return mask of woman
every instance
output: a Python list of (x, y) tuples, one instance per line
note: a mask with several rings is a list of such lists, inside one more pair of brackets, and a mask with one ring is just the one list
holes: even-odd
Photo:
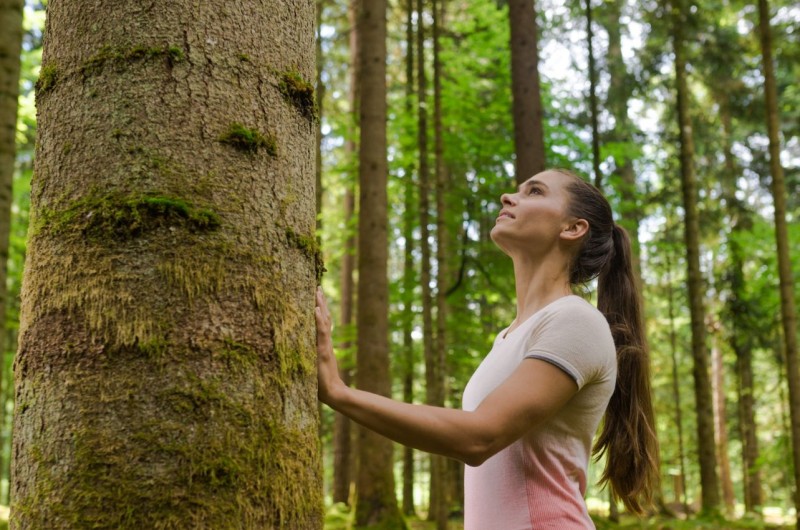
[[(658, 459), (649, 386), (648, 362), (637, 290), (632, 273), (629, 240), (624, 230), (613, 223), (610, 205), (597, 189), (565, 170), (546, 170), (523, 183), (515, 193), (501, 196), (502, 208), (491, 233), (493, 241), (514, 261), (518, 313), (513, 323), (498, 334), (493, 347), (465, 387), (462, 410), (407, 404), (345, 386), (339, 377), (331, 342), (331, 322), (324, 298), (319, 291), (316, 309), (320, 400), (368, 428), (405, 445), (465, 462), (465, 530), (579, 529), (594, 528), (583, 499), (592, 440), (603, 415), (606, 421), (592, 452), (608, 456), (601, 482), (610, 484), (614, 495), (635, 512), (647, 507), (658, 478)], [(598, 278), (598, 309), (572, 293), (572, 288), (594, 279)]]

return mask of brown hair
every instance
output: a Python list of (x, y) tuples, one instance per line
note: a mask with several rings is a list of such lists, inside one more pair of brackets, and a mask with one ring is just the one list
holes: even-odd
[(605, 414), (602, 430), (593, 448), (593, 454), (598, 458), (605, 454), (607, 458), (600, 484), (610, 483), (613, 496), (621, 500), (628, 510), (639, 513), (652, 505), (652, 497), (659, 480), (659, 459), (651, 397), (648, 348), (645, 336), (639, 290), (633, 273), (630, 241), (626, 231), (614, 223), (610, 205), (598, 189), (571, 172), (557, 169), (559, 173), (572, 177), (572, 182), (566, 187), (570, 197), (568, 208), (569, 215), (588, 221), (589, 229), (570, 267), (570, 283), (583, 284), (593, 279), (598, 278), (598, 308), (608, 321), (615, 344), (617, 357), (617, 375), (616, 386)]

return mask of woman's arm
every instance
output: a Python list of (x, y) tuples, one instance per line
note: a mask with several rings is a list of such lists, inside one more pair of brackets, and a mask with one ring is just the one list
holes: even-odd
[(562, 370), (544, 361), (526, 358), (515, 371), (481, 403), (474, 412), (423, 405), (408, 404), (346, 386), (339, 376), (331, 339), (331, 320), (321, 289), (317, 294), (316, 318), (317, 322), (318, 374), (320, 400), (358, 423), (395, 441), (414, 448), (451, 457), (473, 466), (478, 465), (519, 438), (530, 429), (550, 417), (566, 404), (577, 391), (577, 384)]

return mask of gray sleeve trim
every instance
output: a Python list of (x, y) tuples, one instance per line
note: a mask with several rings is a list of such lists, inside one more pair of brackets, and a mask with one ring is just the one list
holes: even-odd
[(537, 353), (527, 353), (524, 358), (536, 359), (544, 361), (559, 368), (575, 381), (580, 388), (582, 382), (576, 370), (568, 363), (562, 360), (549, 356), (544, 355)]

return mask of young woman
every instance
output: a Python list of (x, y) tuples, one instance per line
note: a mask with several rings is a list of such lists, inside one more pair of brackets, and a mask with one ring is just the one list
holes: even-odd
[[(502, 208), (491, 233), (493, 241), (514, 261), (518, 313), (512, 324), (498, 334), (493, 347), (467, 384), (463, 396), (463, 410), (408, 404), (348, 387), (340, 380), (331, 342), (331, 320), (322, 292), (318, 292), (316, 309), (320, 400), (361, 424), (400, 443), (465, 462), (465, 530), (594, 529), (584, 499), (592, 440), (602, 417), (606, 418), (592, 452), (608, 457), (602, 479), (630, 510), (639, 512), (649, 504), (658, 478), (658, 455), (650, 395), (647, 352), (641, 318), (639, 297), (632, 273), (629, 240), (624, 230), (613, 223), (611, 207), (598, 190), (565, 170), (548, 170), (529, 179), (514, 193), (501, 196)], [(598, 309), (572, 293), (572, 287), (583, 284), (598, 278)]]

